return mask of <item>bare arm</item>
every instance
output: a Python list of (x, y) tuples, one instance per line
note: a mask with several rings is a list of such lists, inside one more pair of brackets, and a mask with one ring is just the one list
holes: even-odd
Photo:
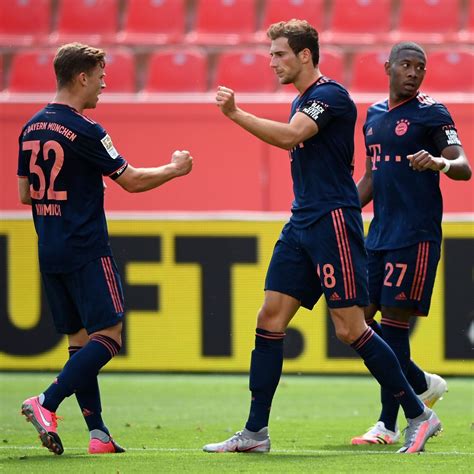
[(246, 112), (236, 106), (235, 102), (234, 91), (228, 88), (220, 86), (217, 91), (216, 98), (216, 104), (227, 117), (252, 134), (263, 141), (272, 145), (288, 150), (318, 133), (318, 126), (313, 120), (303, 113), (296, 113), (293, 117), (290, 123), (283, 123), (261, 118)]
[(135, 168), (129, 164), (123, 173), (115, 181), (127, 191), (132, 193), (143, 192), (160, 186), (168, 181), (177, 177), (186, 175), (191, 171), (193, 159), (190, 155), (188, 151), (175, 151), (169, 164), (154, 168)]
[(448, 164), (449, 168), (445, 174), (450, 178), (454, 180), (470, 180), (472, 173), (471, 168), (464, 151), (462, 147), (457, 145), (451, 145), (443, 149), (440, 157), (434, 157), (424, 150), (421, 150), (414, 154), (407, 156), (413, 169), (417, 171), (424, 171), (430, 169), (436, 171), (442, 171)]
[(360, 202), (362, 208), (368, 204), (372, 200), (373, 196), (372, 166), (372, 161), (371, 157), (366, 157), (366, 168), (365, 173), (362, 177), (357, 184), (357, 188)]
[(18, 176), (18, 184), (19, 198), (21, 203), (27, 205), (31, 205), (32, 203), (30, 192), (30, 186), (28, 178), (20, 176), (19, 178)]

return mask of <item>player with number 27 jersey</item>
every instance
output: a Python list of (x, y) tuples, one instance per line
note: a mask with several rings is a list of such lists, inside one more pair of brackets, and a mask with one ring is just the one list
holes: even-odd
[(453, 120), (445, 106), (434, 101), (431, 97), (419, 92), (416, 96), (390, 109), (387, 100), (375, 104), (369, 108), (364, 129), (367, 156), (372, 159), (374, 218), (371, 224), (366, 244), (368, 249), (375, 250), (401, 248), (423, 241), (441, 242), (442, 197), (439, 186), (440, 176), (439, 172), (414, 173), (407, 156), (423, 149), (435, 156), (439, 156), (444, 148), (451, 145), (461, 145)]
[(446, 147), (453, 145), (461, 146), (453, 120), (446, 107), (419, 91), (415, 96), (393, 107), (389, 107), (388, 100), (375, 104), (369, 108), (364, 129), (366, 152), (372, 163), (371, 167), (373, 191), (374, 217), (370, 226), (366, 242), (369, 258), (369, 279), (370, 295), (372, 303), (397, 307), (414, 308), (417, 315), (428, 315), (431, 296), (440, 255), (442, 208), (442, 197), (439, 185), (440, 173), (435, 171), (415, 172), (406, 157), (424, 149), (433, 156), (439, 156)]
[(127, 162), (115, 149), (109, 136), (103, 128), (68, 105), (51, 103), (32, 117), (23, 129), (19, 138), (19, 152), (18, 175), (29, 178), (34, 222), (38, 236), (39, 259), (42, 272), (65, 273), (70, 272), (97, 258), (111, 255), (106, 220), (103, 208), (104, 196), (103, 176), (107, 176), (115, 180), (127, 168)]

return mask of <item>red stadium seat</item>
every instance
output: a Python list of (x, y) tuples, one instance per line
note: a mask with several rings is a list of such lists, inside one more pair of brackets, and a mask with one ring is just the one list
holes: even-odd
[(418, 0), (416, 3), (411, 0), (400, 0), (400, 11), (397, 29), (391, 33), (392, 40), (397, 41), (409, 40), (424, 43), (441, 43), (451, 36), (455, 31), (459, 30), (460, 20), (460, 0)]
[(421, 88), (424, 92), (458, 92), (465, 93), (474, 92), (474, 52), (471, 50), (458, 50), (450, 48), (445, 50), (435, 51), (428, 53), (427, 64), (427, 72)]
[(463, 43), (474, 43), (474, 6), (473, 2), (469, 2), (466, 7), (468, 8), (466, 15), (466, 22), (463, 26), (462, 30), (458, 34), (456, 40)]
[(256, 9), (255, 0), (197, 0), (196, 7), (196, 19), (194, 29), (187, 35), (186, 40), (190, 43), (216, 45), (214, 44), (234, 45), (250, 41), (253, 41), (256, 28)]
[(106, 67), (105, 71), (106, 75), (105, 80), (106, 86), (105, 93), (110, 92), (126, 92), (130, 93), (135, 92), (135, 66), (134, 55), (130, 51), (123, 49), (107, 49), (106, 56)]
[(286, 21), (293, 18), (304, 19), (314, 26), (319, 33), (324, 27), (324, 0), (267, 0), (264, 7), (263, 14), (262, 29), (256, 32), (255, 39), (259, 42), (269, 42), (266, 32), (269, 26), (274, 23), (281, 21)]
[(345, 76), (344, 55), (342, 51), (338, 49), (334, 48), (330, 48), (326, 47), (320, 53), (320, 69), (323, 74), (328, 77), (336, 81), (344, 84), (345, 80)]
[(351, 92), (388, 92), (388, 77), (385, 73), (384, 64), (388, 59), (389, 55), (389, 51), (385, 50), (373, 50), (371, 51), (360, 52), (354, 54), (352, 66), (352, 77), (349, 88)]
[(4, 56), (0, 55), (0, 91), (2, 91), (4, 87), (4, 76), (3, 61), (3, 57)]
[(206, 53), (198, 49), (190, 49), (186, 50), (178, 49), (172, 49), (155, 53), (150, 58), (148, 73), (144, 89), (145, 92), (203, 92), (207, 90), (207, 82), (208, 60)]
[(13, 92), (23, 93), (30, 92), (54, 92), (56, 88), (56, 83), (53, 65), (54, 52), (49, 50), (37, 50), (35, 51), (23, 51), (18, 53), (13, 57), (10, 69), (10, 77), (8, 87), (8, 91)]
[(27, 46), (45, 41), (49, 33), (50, 23), (50, 14), (51, 0), (0, 0), (0, 46)]
[(375, 44), (381, 40), (385, 40), (388, 32), (391, 26), (391, 0), (333, 0), (332, 18), (327, 31), (323, 36), (324, 42), (359, 44)]
[(124, 29), (117, 36), (117, 42), (126, 44), (141, 45), (139, 44), (153, 45), (180, 42), (184, 34), (185, 14), (184, 0), (128, 0), (126, 12)]
[(58, 17), (57, 30), (51, 34), (50, 38), (51, 42), (56, 44), (77, 41), (89, 44), (92, 46), (98, 46), (108, 43), (114, 42), (117, 33), (118, 15), (118, 0), (60, 0), (58, 7)]
[(222, 85), (229, 87), (237, 92), (268, 92), (275, 91), (277, 84), (276, 75), (270, 67), (270, 57), (268, 51), (256, 51), (253, 49), (233, 49), (229, 51), (221, 53), (217, 61), (216, 71), (213, 82), (213, 88)]

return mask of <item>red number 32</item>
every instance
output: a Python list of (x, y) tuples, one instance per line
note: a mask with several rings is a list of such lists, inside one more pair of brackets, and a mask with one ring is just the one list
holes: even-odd
[(54, 157), (54, 162), (51, 170), (49, 182), (49, 187), (46, 191), (46, 179), (42, 168), (37, 163), (38, 154), (41, 148), (41, 144), (39, 140), (23, 141), (22, 151), (31, 150), (32, 153), (29, 166), (30, 170), (30, 173), (37, 175), (39, 180), (39, 189), (35, 190), (32, 184), (30, 187), (30, 194), (33, 199), (40, 200), (44, 197), (45, 191), (48, 200), (57, 200), (62, 201), (67, 200), (67, 191), (56, 191), (54, 188), (55, 181), (64, 163), (64, 153), (63, 149), (59, 143), (52, 140), (45, 143), (43, 147), (43, 156), (45, 161), (49, 159), (51, 151)]

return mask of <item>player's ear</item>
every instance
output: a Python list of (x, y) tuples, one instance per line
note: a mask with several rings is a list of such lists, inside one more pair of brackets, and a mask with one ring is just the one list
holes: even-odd
[(384, 63), (384, 67), (386, 75), (390, 76), (390, 64), (388, 60)]
[(78, 82), (82, 85), (85, 86), (87, 83), (88, 78), (86, 73), (84, 72), (82, 72), (78, 74), (77, 77)]

